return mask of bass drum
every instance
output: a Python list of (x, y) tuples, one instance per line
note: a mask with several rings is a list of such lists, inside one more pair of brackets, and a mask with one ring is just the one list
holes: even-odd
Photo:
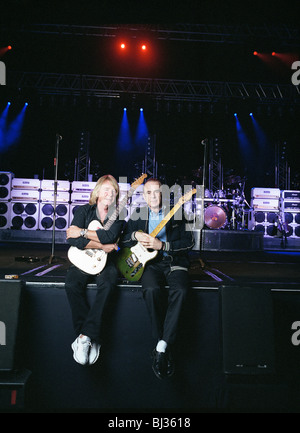
[(227, 223), (227, 214), (223, 207), (216, 205), (210, 205), (205, 209), (204, 216), (204, 221), (206, 226), (212, 229), (219, 229), (224, 227)]

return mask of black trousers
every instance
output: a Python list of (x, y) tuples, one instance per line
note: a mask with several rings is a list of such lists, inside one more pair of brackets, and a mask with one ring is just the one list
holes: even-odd
[[(188, 272), (184, 270), (174, 270), (171, 272), (170, 262), (163, 260), (153, 263), (148, 263), (143, 274), (141, 281), (143, 292), (143, 296), (145, 301), (151, 318), (152, 332), (153, 337), (157, 340), (163, 340), (170, 344), (174, 344), (176, 339), (181, 315), (185, 300), (187, 295), (189, 284), (189, 279)], [(168, 284), (168, 288), (164, 287)]]
[(86, 335), (96, 342), (101, 343), (101, 328), (103, 321), (103, 316), (110, 297), (115, 289), (117, 282), (118, 272), (115, 266), (112, 262), (108, 261), (106, 266), (100, 274), (93, 278), (97, 286), (97, 293), (92, 305), (89, 305), (86, 290), (87, 284), (91, 281), (91, 276), (83, 272), (74, 266), (70, 267), (67, 273), (65, 283), (65, 288), (71, 309), (74, 329), (77, 336), (81, 334)]

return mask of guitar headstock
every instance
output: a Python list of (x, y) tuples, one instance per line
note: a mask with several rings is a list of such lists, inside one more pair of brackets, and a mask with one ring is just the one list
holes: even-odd
[(136, 188), (140, 185), (141, 185), (146, 178), (147, 178), (147, 174), (143, 174), (131, 184), (131, 188), (137, 189)]
[(197, 189), (195, 188), (189, 191), (183, 196), (182, 196), (179, 201), (182, 205), (183, 204), (191, 199), (191, 198), (195, 193), (196, 195)]

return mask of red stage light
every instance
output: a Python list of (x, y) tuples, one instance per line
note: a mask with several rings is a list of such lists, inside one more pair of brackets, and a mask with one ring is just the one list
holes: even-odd
[(272, 52), (272, 56), (276, 56), (276, 52)]
[(257, 56), (259, 54), (257, 53), (259, 52), (255, 51), (254, 50), (253, 55)]
[(13, 48), (9, 45), (8, 47), (7, 45), (7, 49), (10, 50)]
[(144, 43), (143, 45), (142, 43), (141, 48), (143, 51), (146, 51), (147, 47)]
[(120, 46), (121, 49), (125, 49), (126, 48), (126, 44), (125, 43), (121, 43)]

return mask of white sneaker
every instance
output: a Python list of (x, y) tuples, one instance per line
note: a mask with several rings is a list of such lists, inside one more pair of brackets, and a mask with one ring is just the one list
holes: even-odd
[(90, 338), (86, 336), (82, 336), (84, 337), (79, 337), (73, 342), (71, 346), (73, 350), (73, 357), (76, 362), (82, 365), (85, 365), (89, 363), (89, 357), (91, 346), (92, 346)]
[(89, 355), (89, 363), (90, 365), (95, 363), (98, 359), (100, 354), (101, 345), (99, 343), (93, 342), (91, 344)]

